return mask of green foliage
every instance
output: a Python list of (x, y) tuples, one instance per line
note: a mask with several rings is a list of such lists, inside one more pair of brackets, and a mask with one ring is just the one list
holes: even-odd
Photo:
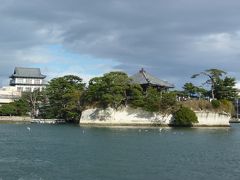
[(41, 91), (41, 95), (40, 102), (38, 104), (38, 111), (39, 109), (38, 117), (45, 119), (51, 119), (56, 118), (56, 115), (54, 111), (55, 108), (50, 105), (49, 100), (48, 98), (46, 89), (44, 89)]
[(185, 83), (183, 87), (184, 91), (184, 93), (188, 95), (189, 97), (193, 94), (196, 93), (196, 87), (191, 83)]
[(211, 92), (213, 100), (215, 98), (215, 94), (214, 92), (216, 88), (217, 82), (224, 74), (225, 74), (227, 73), (223, 71), (218, 69), (209, 69), (207, 70), (206, 70), (203, 72), (196, 74), (192, 75), (192, 78), (195, 78), (199, 76), (199, 75), (203, 75), (208, 77), (208, 80), (203, 84), (209, 84), (211, 87)]
[(28, 103), (23, 99), (22, 98), (20, 99), (15, 101), (11, 103), (2, 105), (0, 108), (0, 115), (5, 116), (26, 116), (30, 110)]
[(47, 103), (48, 104), (44, 104), (40, 105), (39, 109), (39, 113), (38, 117), (45, 119), (52, 119), (56, 118), (56, 116), (54, 112), (54, 109)]
[(156, 88), (150, 87), (149, 87), (146, 92), (146, 95), (144, 99), (144, 104), (143, 109), (147, 111), (154, 112), (158, 112), (160, 109), (160, 105), (161, 95)]
[(146, 92), (146, 94), (143, 100), (144, 103), (143, 104), (142, 108), (147, 111), (154, 112), (160, 112), (164, 114), (170, 114), (177, 106), (176, 93), (170, 92), (163, 93), (159, 92), (156, 88), (152, 87), (149, 87)]
[(197, 117), (194, 111), (193, 111), (189, 108), (185, 107), (181, 107), (180, 109), (176, 111), (173, 115), (174, 119), (174, 125), (179, 126), (191, 126), (194, 124), (192, 123), (196, 123), (198, 122)]
[(89, 106), (91, 105), (105, 108), (107, 107), (111, 107), (116, 109), (122, 105), (129, 105), (135, 108), (140, 107), (147, 111), (157, 112), (161, 109), (163, 111), (171, 109), (171, 105), (172, 106), (176, 104), (176, 95), (172, 93), (167, 93), (162, 95), (156, 88), (150, 87), (146, 90), (145, 95), (141, 86), (137, 84), (132, 84), (130, 79), (125, 73), (121, 72), (111, 72), (106, 74), (102, 77), (97, 77), (90, 80), (88, 90), (87, 88), (86, 94), (84, 100)]
[[(49, 102), (44, 105), (51, 108), (46, 112), (41, 112), (41, 114), (45, 114), (45, 116), (53, 116), (56, 118), (61, 118), (71, 122), (78, 122), (80, 118), (82, 109), (81, 102), (80, 103), (82, 93), (83, 93), (85, 85), (80, 77), (71, 75), (61, 77), (52, 79), (49, 83), (46, 88), (46, 94), (48, 101)], [(42, 110), (47, 109), (42, 107)]]
[(201, 87), (196, 87), (196, 92), (199, 96), (199, 98), (209, 97), (209, 91)]
[(214, 89), (215, 97), (218, 99), (226, 99), (232, 101), (236, 98), (237, 98), (237, 90), (238, 89), (234, 88), (236, 84), (236, 82), (235, 78), (230, 77), (226, 77), (223, 79), (218, 79), (216, 83), (215, 90)]
[(211, 103), (213, 107), (214, 109), (215, 107), (215, 109), (220, 107), (221, 104), (219, 100), (212, 100)]
[(186, 96), (191, 97), (195, 94), (197, 94), (199, 98), (203, 98), (208, 96), (208, 91), (205, 89), (201, 87), (196, 86), (191, 83), (185, 83), (183, 87), (183, 93), (182, 97), (184, 94), (184, 96), (188, 95)]
[(44, 97), (43, 97), (44, 95), (42, 91), (41, 93), (39, 89), (38, 89), (31, 92), (23, 92), (22, 95), (21, 99), (28, 103), (29, 108), (31, 109), (30, 111), (31, 117), (37, 117), (37, 112), (39, 109), (41, 104)]
[(5, 104), (0, 107), (0, 115), (3, 116), (12, 116), (17, 115), (16, 107), (15, 107), (14, 103), (8, 103), (10, 104)]
[(163, 113), (170, 113), (176, 108), (177, 102), (176, 98), (176, 94), (172, 92), (168, 92), (170, 93), (163, 93), (160, 100), (160, 111)]
[(218, 100), (222, 99), (226, 99), (231, 101), (235, 99), (237, 96), (237, 89), (235, 88), (236, 82), (235, 78), (229, 77), (227, 76), (223, 78), (222, 76), (226, 74), (227, 73), (223, 71), (218, 69), (210, 69), (203, 72), (193, 75), (192, 78), (194, 78), (202, 74), (203, 75), (207, 76), (209, 79), (203, 84), (210, 84), (211, 86), (211, 91), (212, 97), (213, 99), (217, 98)]
[[(130, 92), (131, 90), (130, 80), (126, 73), (120, 72), (111, 72), (109, 73), (103, 75), (105, 76), (101, 77), (98, 77), (94, 78), (89, 81), (89, 86), (87, 90), (85, 98), (85, 102), (88, 104), (94, 104), (98, 106), (106, 108), (107, 107), (112, 107), (116, 109), (122, 105), (127, 103), (128, 99), (127, 92)], [(132, 91), (132, 93), (136, 95), (137, 88), (136, 87), (133, 93)]]
[(20, 116), (24, 116), (28, 114), (29, 114), (30, 110), (29, 104), (28, 103), (25, 99), (21, 98), (20, 99), (15, 101), (14, 104), (16, 108), (16, 112), (17, 112), (16, 114)]
[(130, 98), (128, 99), (130, 99), (128, 103), (129, 103), (129, 105), (135, 108), (139, 107), (143, 107), (145, 103), (144, 100), (143, 90), (141, 86), (137, 84), (132, 84), (128, 92), (129, 93), (127, 93)]

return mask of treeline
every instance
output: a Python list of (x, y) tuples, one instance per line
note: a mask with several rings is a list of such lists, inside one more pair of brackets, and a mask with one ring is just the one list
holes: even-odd
[[(27, 92), (23, 93), (22, 97), (12, 103), (4, 105), (0, 107), (0, 115), (18, 115), (22, 116), (27, 114), (33, 117), (46, 118), (58, 118), (67, 120), (69, 122), (78, 122), (84, 109), (96, 107), (103, 108), (111, 107), (115, 109), (118, 109), (124, 106), (130, 106), (134, 108), (141, 108), (146, 111), (157, 112), (164, 114), (176, 113), (183, 107), (187, 107), (195, 110), (196, 105), (192, 107), (185, 102), (178, 101), (181, 96), (186, 95), (190, 97), (196, 92), (197, 87), (192, 84), (185, 84), (182, 91), (164, 92), (158, 90), (150, 85), (145, 92), (141, 86), (141, 85), (132, 83), (131, 79), (125, 72), (112, 72), (102, 75), (104, 76), (92, 78), (89, 82), (88, 87), (79, 76), (69, 75), (52, 79), (48, 84), (45, 89), (41, 92), (37, 90), (33, 92)], [(199, 102), (199, 106), (204, 101), (209, 105), (204, 108), (216, 110), (220, 109), (226, 111), (227, 108), (222, 109), (223, 99), (224, 99), (225, 104), (233, 99), (237, 97), (236, 90), (233, 94), (235, 82), (235, 79), (222, 79), (219, 73), (217, 77), (214, 73), (214, 80), (210, 82), (215, 83), (208, 92), (205, 88), (203, 93), (199, 97), (200, 100), (189, 99), (192, 101)], [(205, 100), (212, 92), (216, 94), (215, 97), (221, 97), (210, 103), (209, 101)], [(232, 88), (231, 95), (228, 94), (230, 88)], [(226, 87), (228, 91), (222, 91)]]
[(171, 112), (172, 109), (177, 102), (175, 93), (169, 92), (159, 92), (156, 88), (150, 87), (144, 92), (141, 85), (133, 83), (126, 73), (122, 72), (111, 72), (99, 77), (92, 78), (87, 87), (80, 77), (71, 75), (55, 78), (51, 80), (43, 91), (25, 92), (20, 99), (12, 103), (4, 105), (0, 108), (0, 115), (24, 115), (29, 114), (33, 117), (50, 118), (59, 118), (64, 119), (70, 122), (79, 120), (81, 116), (81, 113), (84, 109), (96, 107), (103, 108), (111, 107), (115, 109), (118, 109), (123, 106), (130, 106), (134, 108), (141, 108), (147, 111), (157, 112), (159, 111), (163, 113)]
[[(217, 69), (209, 69), (202, 72), (192, 75), (192, 78), (196, 78), (199, 76), (204, 76), (208, 79), (206, 81), (202, 83), (202, 86), (197, 86), (190, 82), (185, 83), (183, 87), (182, 95), (184, 94), (186, 96), (191, 97), (195, 95), (196, 97), (196, 95), (200, 98), (208, 98), (220, 100), (224, 99), (232, 101), (235, 100), (238, 95), (237, 90), (235, 87), (236, 83), (236, 79), (233, 77), (227, 76), (225, 71), (224, 71)], [(203, 86), (206, 86), (207, 84), (210, 88), (210, 90), (204, 89)]]

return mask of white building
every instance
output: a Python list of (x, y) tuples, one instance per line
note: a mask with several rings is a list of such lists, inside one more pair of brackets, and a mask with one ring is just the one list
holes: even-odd
[(22, 92), (30, 91), (31, 92), (37, 89), (40, 89), (40, 91), (44, 88), (46, 84), (44, 80), (46, 77), (46, 76), (41, 74), (40, 68), (32, 68), (16, 67), (13, 74), (9, 77), (11, 78), (10, 82), (10, 86), (13, 86), (17, 88), (17, 91)]
[(8, 86), (0, 88), (0, 104), (4, 104), (12, 102), (16, 99), (20, 98), (21, 96), (21, 92), (17, 91), (17, 87), (11, 86)]

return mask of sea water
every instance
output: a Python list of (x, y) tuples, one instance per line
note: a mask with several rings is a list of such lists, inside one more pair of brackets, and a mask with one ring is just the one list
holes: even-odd
[(133, 180), (180, 179), (187, 180), (200, 179), (223, 180), (240, 179), (240, 124), (235, 124), (228, 128), (143, 128), (133, 127), (135, 128), (117, 127), (112, 128), (104, 127), (81, 127), (77, 125), (53, 125), (31, 124), (0, 124), (0, 179), (10, 179), (31, 180), (64, 179), (103, 180), (107, 179), (112, 180)]

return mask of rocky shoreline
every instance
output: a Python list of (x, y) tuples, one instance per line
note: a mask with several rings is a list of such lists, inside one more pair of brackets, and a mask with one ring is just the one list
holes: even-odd
[[(147, 112), (140, 109), (135, 109), (127, 107), (117, 110), (111, 108), (103, 109), (95, 108), (84, 110), (79, 123), (83, 126), (137, 126), (141, 127), (145, 126), (150, 127), (158, 126), (165, 127), (173, 127), (173, 119), (172, 115), (163, 115), (159, 113)], [(228, 114), (224, 113), (220, 113), (201, 111), (195, 111), (198, 118), (198, 123), (194, 123), (192, 127), (230, 127), (231, 118)], [(31, 117), (23, 116), (25, 117), (17, 116), (0, 116), (0, 123), (37, 123), (54, 124), (63, 123), (63, 120), (55, 119), (32, 119)]]
[(32, 118), (28, 116), (0, 116), (0, 123), (31, 123)]

